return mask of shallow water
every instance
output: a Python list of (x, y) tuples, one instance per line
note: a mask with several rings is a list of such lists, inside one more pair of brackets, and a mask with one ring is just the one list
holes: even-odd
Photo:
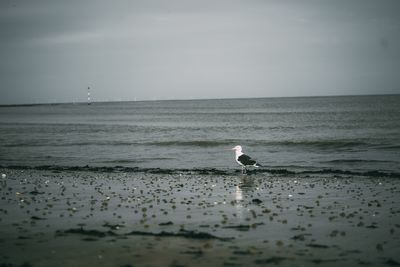
[(0, 169), (7, 176), (0, 181), (0, 265), (9, 266), (67, 266), (268, 266), (276, 266), (398, 266), (400, 262), (398, 253), (400, 224), (399, 193), (400, 179), (343, 175), (301, 175), (297, 174), (271, 175), (221, 175), (177, 174), (77, 171), (13, 169)]
[(171, 169), (214, 168), (237, 168), (233, 158), (233, 152), (226, 150), (238, 144), (242, 145), (245, 152), (255, 158), (265, 167), (292, 170), (334, 169), (344, 171), (373, 171), (400, 172), (400, 95), (393, 96), (358, 96), (242, 99), (175, 101), (120, 102), (108, 103), (17, 106), (0, 106), (0, 166), (36, 166), (45, 165), (70, 166), (116, 166)]

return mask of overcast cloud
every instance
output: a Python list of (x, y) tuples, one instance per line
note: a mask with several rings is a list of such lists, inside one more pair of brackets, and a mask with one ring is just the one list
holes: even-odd
[(261, 97), (319, 95), (376, 94), (400, 93), (400, 2), (395, 0), (372, 1), (364, 0), (296, 0), (291, 1), (231, 0), (145, 0), (141, 1), (75, 0), (1, 0), (0, 5), (0, 104), (85, 101), (87, 86), (91, 87), (94, 101), (207, 98)]

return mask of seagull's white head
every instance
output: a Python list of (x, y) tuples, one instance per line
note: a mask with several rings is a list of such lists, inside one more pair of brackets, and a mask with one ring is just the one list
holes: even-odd
[(239, 145), (238, 145), (233, 148), (232, 149), (233, 151), (234, 149), (236, 153), (241, 153), (242, 151), (242, 147)]

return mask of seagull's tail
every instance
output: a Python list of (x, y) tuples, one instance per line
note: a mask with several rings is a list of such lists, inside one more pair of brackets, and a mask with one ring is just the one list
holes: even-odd
[(262, 167), (262, 165), (258, 163), (256, 163), (252, 166), (259, 168), (257, 167)]

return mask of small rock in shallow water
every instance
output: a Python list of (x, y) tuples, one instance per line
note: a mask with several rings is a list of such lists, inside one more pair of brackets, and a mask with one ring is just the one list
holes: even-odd
[(173, 222), (171, 221), (170, 221), (163, 223), (159, 223), (159, 226), (164, 226), (173, 225)]
[(257, 204), (263, 203), (262, 202), (260, 199), (256, 198), (254, 199), (252, 199), (252, 203)]

